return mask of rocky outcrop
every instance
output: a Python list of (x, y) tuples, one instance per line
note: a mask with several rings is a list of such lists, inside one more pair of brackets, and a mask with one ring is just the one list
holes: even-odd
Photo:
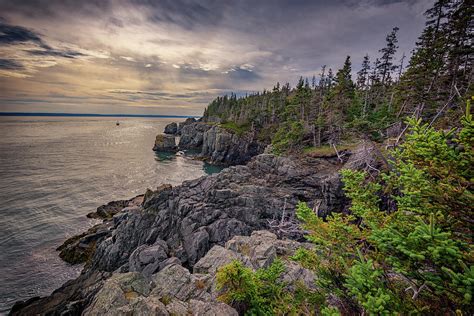
[(234, 260), (238, 260), (252, 270), (269, 267), (277, 257), (281, 259), (285, 268), (279, 279), (285, 286), (285, 291), (293, 291), (297, 287), (304, 286), (311, 289), (315, 289), (315, 276), (313, 272), (304, 268), (296, 262), (288, 259), (300, 248), (311, 248), (310, 244), (289, 240), (278, 239), (275, 234), (265, 231), (255, 231), (249, 236), (235, 236), (222, 246), (216, 245), (203, 257), (195, 264), (192, 273), (182, 266), (176, 258), (165, 259), (163, 265), (157, 272), (150, 275), (138, 272), (115, 272), (105, 281), (101, 280), (97, 285), (98, 290), (89, 292), (89, 304), (82, 315), (220, 315), (239, 315), (233, 307), (217, 301), (221, 293), (216, 284), (216, 274), (222, 266), (229, 264)]
[(188, 118), (183, 122), (178, 123), (177, 134), (180, 135), (181, 135), (182, 130), (184, 126), (190, 125), (195, 123), (198, 122), (195, 118)]
[(128, 213), (126, 219), (116, 223), (112, 237), (106, 239), (98, 245), (93, 261), (93, 268), (100, 270), (112, 271), (128, 263), (130, 254), (138, 247), (145, 244), (152, 245), (160, 238), (167, 243), (171, 253), (187, 266), (193, 266), (214, 244), (222, 244), (233, 236), (250, 234), (251, 231), (267, 227), (268, 220), (280, 216), (284, 208), (289, 212), (293, 212), (297, 201), (307, 201), (310, 206), (319, 205), (321, 209), (341, 209), (340, 198), (342, 194), (338, 175), (334, 172), (341, 166), (325, 160), (309, 162), (301, 161), (297, 163), (291, 159), (269, 155), (260, 155), (246, 166), (236, 166), (225, 169), (218, 174), (199, 178), (162, 192), (146, 201), (142, 210)]
[(153, 149), (155, 151), (175, 151), (177, 150), (175, 137), (172, 135), (162, 134), (160, 134), (156, 136), (155, 143)]
[(165, 134), (176, 135), (181, 135), (182, 128), (188, 125), (190, 125), (197, 122), (198, 121), (194, 118), (188, 118), (184, 121), (179, 123), (173, 122), (166, 125), (164, 131)]
[(176, 135), (178, 131), (178, 124), (175, 122), (171, 122), (173, 123), (170, 123), (165, 126), (164, 133), (167, 134)]
[(243, 164), (249, 161), (253, 157), (263, 152), (265, 148), (265, 145), (253, 139), (252, 135), (248, 134), (238, 135), (218, 126), (213, 126), (203, 134), (203, 142), (201, 154), (204, 157), (208, 157), (208, 161), (213, 164), (223, 164), (232, 165)]
[[(65, 261), (72, 264), (84, 263), (90, 261), (94, 253), (96, 246), (96, 244), (107, 237), (109, 237), (114, 226), (114, 216), (120, 212), (126, 213), (135, 210), (143, 203), (144, 198), (143, 194), (128, 200), (121, 200), (109, 202), (108, 204), (98, 207), (96, 212), (90, 213), (86, 217), (97, 219), (103, 219), (103, 223), (95, 225), (87, 231), (79, 235), (74, 236), (66, 240), (62, 245), (57, 248), (60, 257)], [(117, 216), (116, 221), (119, 216)]]
[[(311, 158), (300, 160), (264, 154), (253, 158), (249, 164), (230, 167), (216, 174), (185, 182), (177, 187), (166, 186), (146, 194), (142, 205), (123, 209), (108, 220), (108, 234), (96, 242), (94, 254), (84, 274), (112, 272), (138, 272), (146, 277), (162, 272), (167, 265), (178, 264), (201, 273), (210, 273), (212, 262), (197, 264), (209, 251), (216, 256), (215, 252), (227, 253), (232, 250), (238, 258), (239, 241), (235, 241), (222, 249), (230, 239), (237, 235), (248, 236), (254, 231), (269, 228), (269, 221), (281, 218), (283, 213), (293, 218), (295, 206), (298, 201), (306, 201), (311, 208), (317, 206), (322, 210), (340, 210), (344, 207), (338, 170), (343, 166), (338, 160)], [(271, 260), (268, 256), (273, 250), (266, 250), (265, 246), (256, 246), (249, 264), (253, 266), (266, 266)], [(89, 304), (90, 293), (77, 292), (65, 295), (66, 299), (58, 309), (68, 312), (71, 301), (68, 297), (73, 297), (75, 301), (81, 301), (80, 307)], [(40, 309), (37, 302), (38, 313), (48, 312), (48, 309)], [(51, 297), (41, 300), (48, 306)], [(195, 306), (189, 301), (186, 306)], [(83, 282), (82, 278), (72, 282)], [(76, 283), (75, 290), (81, 286)], [(192, 298), (199, 301), (202, 297)], [(132, 301), (127, 301), (126, 305), (130, 305)], [(182, 305), (175, 304), (177, 309)], [(75, 289), (69, 285), (68, 289)]]
[(180, 135), (181, 135), (178, 146), (181, 149), (200, 149), (202, 146), (204, 133), (213, 126), (199, 122), (195, 122), (197, 123), (190, 124), (183, 126), (180, 130)]
[(239, 135), (219, 126), (200, 122), (197, 122), (183, 127), (181, 131), (181, 136), (178, 147), (181, 149), (194, 149), (199, 151), (199, 157), (212, 164), (225, 165), (235, 165), (247, 163), (253, 157), (264, 152), (266, 144), (256, 141), (250, 133)]
[(180, 135), (178, 149), (183, 150), (192, 149), (197, 153), (197, 157), (206, 161), (211, 164), (230, 166), (231, 165), (245, 164), (253, 157), (264, 152), (266, 144), (257, 141), (252, 133), (237, 134), (216, 124), (217, 123), (197, 121), (193, 118), (188, 118), (187, 120), (178, 124), (174, 122), (166, 125), (164, 132), (167, 135), (158, 135), (153, 150), (158, 151), (169, 151), (175, 150), (174, 144), (171, 135)]

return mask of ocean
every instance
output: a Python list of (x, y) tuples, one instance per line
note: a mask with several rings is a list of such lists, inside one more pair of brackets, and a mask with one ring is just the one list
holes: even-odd
[(68, 280), (78, 276), (83, 266), (72, 266), (60, 260), (56, 249), (67, 238), (81, 232), (94, 225), (98, 221), (85, 218), (86, 214), (94, 211), (99, 206), (113, 200), (126, 199), (144, 193), (147, 188), (154, 188), (164, 183), (176, 185), (185, 180), (193, 179), (218, 170), (206, 165), (202, 162), (173, 155), (157, 155), (152, 150), (155, 136), (162, 131), (168, 122), (184, 119), (154, 118), (119, 118), (120, 126), (116, 125), (117, 118), (103, 117), (0, 117), (0, 314), (8, 312), (15, 301), (48, 294)]

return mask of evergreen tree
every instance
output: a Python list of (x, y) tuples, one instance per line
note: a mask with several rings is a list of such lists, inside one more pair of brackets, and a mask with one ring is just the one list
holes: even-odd
[(380, 59), (380, 63), (378, 66), (378, 70), (381, 76), (381, 84), (390, 84), (392, 77), (392, 73), (397, 67), (393, 63), (394, 56), (398, 48), (397, 43), (398, 43), (397, 34), (399, 27), (394, 27), (392, 32), (387, 35), (386, 40), (386, 46), (379, 51), (383, 54)]
[(364, 57), (362, 64), (361, 69), (357, 74), (357, 88), (364, 90), (365, 90), (366, 87), (368, 83), (368, 77), (370, 69), (370, 59), (368, 54), (367, 53)]

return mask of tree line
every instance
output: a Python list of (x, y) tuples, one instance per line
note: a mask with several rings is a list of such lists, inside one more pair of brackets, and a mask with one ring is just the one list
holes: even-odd
[(440, 127), (450, 126), (461, 117), (464, 100), (473, 94), (472, 75), (473, 6), (466, 0), (439, 0), (425, 13), (426, 23), (407, 64), (405, 53), (397, 60), (399, 27), (394, 27), (386, 37), (386, 43), (375, 59), (367, 54), (362, 60), (360, 68), (353, 81), (351, 56), (347, 56), (341, 68), (335, 72), (323, 65), (318, 76), (311, 79), (300, 77), (295, 87), (278, 83), (272, 89), (240, 97), (233, 93), (218, 97), (209, 104), (204, 113), (204, 119), (210, 121), (218, 118), (223, 126), (251, 133), (260, 140), (272, 143), (275, 152), (295, 151), (310, 146), (318, 147), (329, 144), (335, 144), (362, 136), (377, 140), (389, 137), (400, 138), (404, 131), (404, 122), (407, 117), (421, 118), (430, 124)]

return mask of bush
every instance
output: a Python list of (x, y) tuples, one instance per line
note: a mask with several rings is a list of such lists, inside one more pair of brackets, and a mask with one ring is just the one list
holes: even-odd
[(255, 271), (245, 266), (240, 261), (235, 261), (219, 269), (217, 275), (217, 289), (222, 293), (218, 299), (232, 306), (238, 310), (240, 314), (251, 315), (312, 315), (323, 302), (319, 293), (308, 290), (303, 284), (297, 283), (292, 285), (293, 290), (289, 291), (287, 285), (279, 279), (285, 269), (282, 260), (276, 259), (268, 268)]

